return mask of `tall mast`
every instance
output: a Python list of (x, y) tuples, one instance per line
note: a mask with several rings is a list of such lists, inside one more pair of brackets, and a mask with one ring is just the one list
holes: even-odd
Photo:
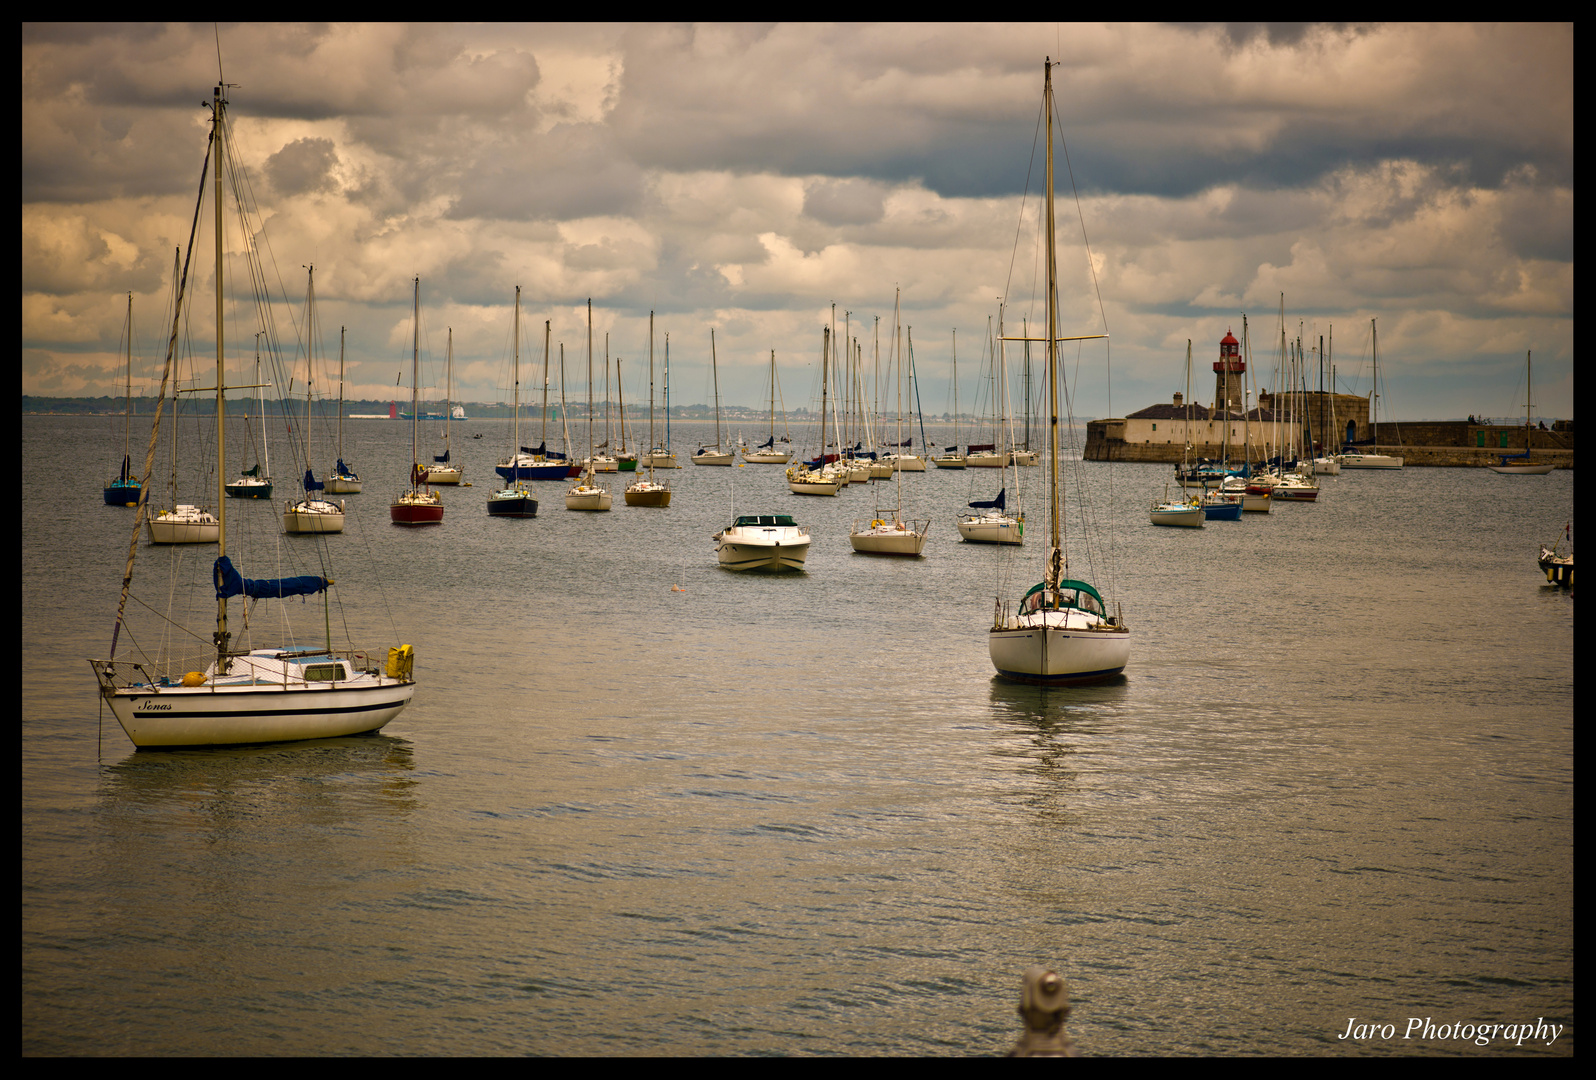
[(716, 448), (719, 452), (721, 445), (720, 404), (718, 390), (718, 364), (715, 353), (714, 330), (712, 327), (712, 375), (714, 388), (715, 402), (716, 432)]
[(520, 488), (519, 470), (514, 459), (519, 455), (519, 304), (520, 286), (516, 285), (513, 324), (513, 441), (511, 460), (511, 472), (514, 479), (513, 487)]
[[(344, 390), (344, 367), (345, 351), (344, 347), (346, 327), (341, 326), (340, 333), (340, 389), (338, 423), (338, 444), (337, 455), (338, 461), (342, 463), (342, 457)], [(261, 382), (257, 371), (257, 383)], [(262, 416), (264, 430), (264, 421)]]
[(1046, 134), (1047, 142), (1045, 172), (1046, 199), (1047, 295), (1048, 327), (1047, 358), (1050, 416), (1049, 438), (1052, 473), (1050, 508), (1050, 550), (1047, 562), (1047, 585), (1057, 587), (1062, 565), (1062, 539), (1059, 489), (1057, 372), (1058, 305), (1054, 215), (1054, 155), (1052, 139), (1053, 96), (1050, 58), (1045, 61), (1044, 110), (1046, 114)]
[[(214, 181), (216, 280), (216, 333), (217, 355), (216, 386), (217, 418), (217, 515), (219, 523), (218, 562), (226, 556), (226, 508), (225, 483), (228, 474), (225, 459), (224, 331), (223, 194), (222, 174), (225, 166), (225, 107), (222, 84), (217, 84), (213, 92), (213, 120), (217, 150)], [(214, 638), (217, 654), (218, 673), (224, 671), (230, 634), (227, 629), (227, 600), (219, 597), (216, 629)], [(174, 421), (174, 441), (177, 426)]]
[(656, 445), (654, 427), (654, 329), (653, 325), (654, 313), (651, 309), (650, 319), (649, 363), (650, 367), (649, 379), (650, 391), (649, 459), (651, 472), (652, 468), (653, 451)]
[(413, 342), (412, 401), (412, 454), (413, 462), (411, 474), (411, 489), (415, 490), (418, 482), (419, 462), (417, 451), (417, 430), (418, 414), (417, 381), (419, 366), (419, 275), (414, 280)]

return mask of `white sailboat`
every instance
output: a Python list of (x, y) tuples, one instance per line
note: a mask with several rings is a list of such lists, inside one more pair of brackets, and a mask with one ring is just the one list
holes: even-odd
[(284, 532), (290, 534), (335, 534), (344, 531), (345, 506), (316, 496), (324, 489), (324, 482), (316, 480), (309, 464), (311, 460), (310, 441), (311, 397), (314, 376), (313, 351), (320, 334), (315, 312), (313, 266), (308, 268), (306, 316), (306, 383), (305, 454), (306, 471), (303, 480), (304, 498), (286, 502), (283, 513)]
[[(978, 513), (962, 515), (957, 524), (961, 537), (967, 542), (1018, 545), (1023, 544), (1024, 526), (1023, 509), (1012, 516), (1006, 512), (1007, 487), (1004, 486), (993, 500), (971, 500), (966, 506)], [(1002, 426), (1007, 434), (1012, 434), (1012, 423), (1009, 413), (1006, 383), (1000, 393), (1003, 409)], [(1011, 453), (1005, 467), (1014, 469), (1012, 480), (1017, 494), (1020, 489), (1018, 468), (1022, 462), (1022, 457)], [(1006, 374), (1006, 364), (1000, 363), (999, 371)], [(1000, 313), (1000, 345), (1002, 327)]]
[(1343, 469), (1399, 469), (1403, 467), (1403, 457), (1378, 453), (1378, 404), (1379, 392), (1377, 334), (1376, 321), (1371, 318), (1371, 348), (1373, 367), (1373, 382), (1371, 388), (1371, 423), (1372, 429), (1370, 452), (1364, 453), (1348, 450), (1337, 456), (1336, 460)]
[(1122, 672), (1129, 660), (1130, 634), (1121, 617), (1110, 614), (1100, 592), (1083, 580), (1067, 577), (1059, 472), (1059, 417), (1057, 348), (1060, 341), (1085, 339), (1058, 337), (1058, 295), (1054, 219), (1051, 59), (1044, 66), (1044, 110), (1047, 118), (1046, 193), (1047, 303), (1047, 375), (1050, 412), (1049, 451), (1051, 470), (1049, 546), (1045, 558), (1043, 580), (1028, 590), (1012, 614), (1000, 597), (988, 635), (990, 657), (999, 676), (1012, 681), (1045, 685), (1067, 684), (1106, 678)]
[(131, 398), (131, 372), (133, 331), (132, 314), (132, 295), (129, 291), (127, 316), (124, 327), (124, 338), (127, 346), (126, 383), (126, 395), (124, 417), (124, 451), (119, 475), (106, 483), (103, 490), (105, 506), (136, 506), (141, 496), (142, 484), (131, 470), (130, 447), (130, 432), (132, 411)]
[(452, 450), (451, 431), (452, 420), (457, 413), (463, 416), (463, 410), (452, 403), (452, 326), (449, 330), (446, 354), (446, 402), (444, 438), (446, 451), (440, 456), (434, 456), (431, 464), (425, 467), (424, 483), (436, 485), (460, 485), (463, 481), (463, 469), (451, 463)]
[[(269, 464), (269, 440), (266, 436), (265, 416), (263, 405), (263, 386), (260, 376), (260, 349), (259, 345), (261, 334), (256, 332), (256, 415), (262, 425), (261, 442), (264, 460), (264, 468), (261, 459), (249, 470), (243, 470), (238, 478), (224, 486), (226, 496), (233, 498), (253, 498), (268, 499), (272, 496), (273, 485)], [(249, 417), (246, 412), (246, 430), (249, 426)], [(253, 449), (254, 438), (251, 432), (250, 442)]]
[[(1151, 524), (1161, 526), (1188, 527), (1203, 527), (1206, 517), (1206, 512), (1199, 498), (1195, 496), (1170, 500), (1166, 483), (1163, 502), (1155, 501), (1150, 508)], [(1185, 416), (1185, 440), (1180, 475), (1186, 476), (1191, 474), (1190, 452), (1192, 448), (1190, 440), (1190, 402), (1191, 342), (1188, 338), (1185, 370), (1186, 374), (1186, 391), (1184, 396)]]
[(409, 473), (409, 487), (397, 494), (390, 504), (390, 514), (392, 523), (409, 526), (442, 523), (444, 508), (440, 494), (426, 485), (427, 470), (420, 464), (417, 443), (418, 408), (417, 381), (419, 366), (419, 276), (414, 281), (412, 391), (412, 460)]
[[(663, 443), (654, 443), (651, 434), (651, 448), (639, 461), (653, 468), (680, 468), (675, 454), (670, 448), (669, 345), (669, 336), (668, 331), (665, 336), (665, 349), (663, 394), (666, 438)], [(651, 351), (652, 349), (652, 329), (651, 331)]]
[(592, 361), (592, 337), (591, 298), (588, 302), (588, 406), (589, 452), (588, 462), (577, 484), (568, 489), (565, 500), (567, 509), (577, 511), (607, 511), (611, 509), (613, 498), (609, 490), (594, 482), (593, 459)]
[[(488, 501), (488, 515), (495, 517), (527, 518), (535, 517), (538, 504), (536, 498), (523, 485), (523, 480), (517, 478), (508, 480), (505, 487), (490, 494)], [(519, 444), (519, 304), (520, 286), (517, 285), (515, 294), (513, 324), (513, 374), (512, 459)]]
[[(640, 506), (665, 507), (669, 505), (672, 494), (669, 485), (656, 481), (653, 474), (652, 454), (639, 455), (639, 462), (646, 473), (625, 489), (623, 496), (627, 505)], [(651, 310), (649, 353), (650, 368), (649, 377), (650, 396), (649, 413), (649, 441), (652, 446), (654, 439), (653, 327), (653, 313)]]
[[(897, 494), (897, 507), (888, 518), (882, 517), (880, 510), (867, 526), (859, 521), (854, 522), (850, 531), (850, 542), (855, 552), (921, 557), (929, 525), (929, 520), (905, 520), (902, 515), (903, 489), (903, 475), (900, 471), (895, 474), (895, 486)], [(902, 347), (903, 330), (898, 320), (898, 305), (895, 299), (894, 325), (896, 329), (897, 351), (896, 377), (898, 402), (898, 438), (902, 440), (902, 389), (904, 358)], [(912, 332), (908, 341), (912, 352)]]
[[(174, 392), (172, 408), (171, 470), (168, 490), (173, 506), (148, 518), (145, 522), (150, 541), (155, 544), (180, 544), (217, 543), (221, 537), (221, 520), (202, 505), (177, 502), (177, 462), (179, 419), (178, 397)], [(156, 424), (159, 427), (159, 406)]]
[(790, 438), (785, 429), (786, 420), (784, 412), (784, 435), (778, 442), (774, 433), (774, 416), (778, 385), (774, 348), (771, 352), (770, 373), (769, 433), (766, 441), (753, 448), (743, 447), (741, 452), (744, 460), (749, 463), (787, 464), (791, 459), (793, 454)]
[(829, 326), (823, 328), (822, 373), (822, 393), (819, 432), (819, 454), (813, 465), (801, 456), (785, 470), (789, 489), (793, 494), (808, 495), (837, 495), (847, 481), (833, 470), (828, 470), (826, 458), (826, 420), (830, 362), (831, 332)]
[[(241, 594), (255, 600), (324, 594), (333, 582), (315, 575), (266, 580), (245, 580), (229, 559), (226, 545), (225, 446), (222, 419), (225, 414), (222, 245), (222, 144), (228, 130), (221, 84), (213, 92), (213, 118), (216, 153), (217, 359), (216, 377), (217, 443), (217, 501), (221, 511), (217, 558), (211, 573), (218, 597), (213, 649), (207, 668), (184, 672), (185, 658), (178, 658), (167, 675), (154, 673), (146, 663), (114, 659), (123, 616), (120, 608), (109, 659), (91, 661), (102, 698), (132, 742), (139, 748), (257, 744), (353, 735), (380, 730), (410, 702), (415, 690), (410, 645), (391, 649), (385, 671), (376, 669), (370, 654), (318, 645), (233, 650), (227, 599)], [(138, 527), (136, 523), (121, 600), (124, 610), (131, 581)], [(168, 349), (169, 370), (181, 313), (179, 309)]]
[(1530, 447), (1531, 433), (1532, 409), (1530, 352), (1526, 353), (1526, 410), (1525, 449), (1522, 454), (1508, 455), (1503, 453), (1498, 464), (1486, 466), (1489, 470), (1495, 473), (1507, 475), (1544, 475), (1551, 472), (1555, 466), (1553, 462), (1537, 462), (1533, 460)]
[(940, 469), (966, 469), (965, 455), (959, 451), (959, 425), (956, 347), (956, 328), (952, 333), (952, 390), (954, 421), (954, 445), (947, 447), (941, 455), (932, 454), (931, 464)]
[(338, 413), (336, 463), (326, 482), (326, 491), (330, 494), (359, 494), (363, 488), (363, 480), (345, 464), (343, 454), (344, 388), (344, 364), (346, 327), (340, 327), (340, 338), (339, 408)]
[(717, 466), (731, 466), (735, 464), (735, 453), (722, 449), (720, 402), (718, 390), (718, 365), (715, 352), (714, 331), (712, 327), (712, 375), (714, 382), (714, 404), (716, 423), (716, 436), (713, 448), (701, 445), (697, 451), (690, 456), (694, 465)]

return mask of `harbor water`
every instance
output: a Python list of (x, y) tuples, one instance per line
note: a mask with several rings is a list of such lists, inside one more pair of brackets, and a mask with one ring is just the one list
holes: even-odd
[[(1023, 469), (1024, 547), (964, 545), (954, 517), (1008, 481), (988, 469), (913, 474), (903, 484), (904, 515), (932, 519), (923, 559), (854, 555), (847, 528), (899, 505), (888, 480), (823, 499), (789, 494), (781, 466), (693, 467), (687, 457), (713, 425), (675, 425), (670, 507), (624, 506), (625, 474), (603, 477), (617, 497), (610, 513), (568, 513), (562, 483), (539, 483), (536, 519), (489, 519), (485, 503), (510, 440), (502, 422), (455, 424), (452, 454), (474, 486), (443, 490), (444, 523), (415, 530), (389, 524), (388, 502), (407, 482), (410, 428), (381, 420), (349, 423), (344, 458), (367, 479), (338, 537), (280, 537), (281, 504), (294, 486), (286, 448), (272, 448), (278, 498), (227, 506), (245, 576), (327, 570), (342, 609), (306, 599), (252, 605), (252, 632), (319, 641), (325, 621), (370, 650), (415, 646), (415, 701), (379, 735), (263, 748), (136, 753), (99, 699), (87, 659), (108, 655), (133, 511), (103, 505), (100, 489), (122, 455), (105, 418), (23, 416), (22, 1047), (24, 1055), (1002, 1055), (1016, 1040), (1020, 973), (1037, 962), (1058, 969), (1071, 987), (1069, 1032), (1084, 1055), (1572, 1056), (1573, 1050), (1573, 593), (1546, 585), (1534, 557), (1573, 517), (1573, 472), (1519, 478), (1466, 468), (1325, 476), (1319, 500), (1196, 530), (1152, 528), (1146, 510), (1173, 478), (1168, 465), (1071, 464), (1068, 566), (1119, 605), (1134, 637), (1125, 676), (1098, 687), (1044, 690), (997, 681), (986, 650), (995, 597), (1015, 600), (1040, 577), (1046, 542), (1045, 469)], [(120, 659), (159, 651), (169, 602), (204, 651), (213, 611), (208, 548), (154, 548), (142, 540)], [(737, 513), (790, 512), (814, 537), (805, 573), (769, 577), (720, 570), (710, 537)], [(202, 472), (180, 478), (179, 501), (204, 503)]]

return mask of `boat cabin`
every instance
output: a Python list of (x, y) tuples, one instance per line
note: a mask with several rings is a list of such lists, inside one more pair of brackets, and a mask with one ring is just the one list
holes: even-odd
[(1021, 615), (1039, 612), (1072, 609), (1080, 610), (1104, 619), (1108, 618), (1103, 599), (1094, 587), (1080, 580), (1066, 579), (1060, 581), (1056, 590), (1048, 589), (1045, 582), (1033, 586), (1026, 594), (1021, 603)]
[(739, 515), (734, 522), (733, 528), (754, 527), (797, 527), (791, 515), (784, 514)]

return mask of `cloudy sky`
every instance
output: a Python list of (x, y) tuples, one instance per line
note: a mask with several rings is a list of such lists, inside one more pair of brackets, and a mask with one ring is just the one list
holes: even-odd
[[(539, 363), (545, 318), (575, 377), (585, 362), (585, 302), (592, 297), (597, 340), (625, 359), (628, 401), (643, 401), (651, 309), (660, 360), (670, 332), (673, 404), (709, 401), (710, 330), (714, 328), (723, 400), (751, 405), (762, 398), (772, 349), (789, 409), (815, 397), (822, 326), (847, 312), (868, 356), (877, 318), (890, 327), (898, 289), (928, 412), (948, 406), (950, 349), (957, 329), (961, 405), (968, 407), (1000, 296), (1011, 324), (1043, 318), (1033, 228), (1042, 172), (1038, 127), (1044, 57), (1051, 57), (1068, 168), (1058, 165), (1061, 286), (1066, 332), (1112, 335), (1080, 360), (1076, 415), (1126, 414), (1182, 389), (1186, 339), (1194, 341), (1196, 397), (1209, 400), (1218, 339), (1247, 317), (1262, 385), (1270, 386), (1281, 326), (1311, 342), (1332, 335), (1340, 389), (1368, 393), (1370, 319), (1377, 319), (1385, 405), (1400, 419), (1522, 414), (1525, 351), (1534, 350), (1536, 415), (1573, 416), (1573, 31), (1571, 25), (1437, 25), (313, 25), (24, 25), (22, 29), (22, 393), (80, 396), (116, 393), (118, 344), (130, 290), (143, 368), (155, 372), (175, 249), (187, 242), (220, 52), (238, 146), (289, 301), (303, 302), (305, 265), (314, 263), (323, 349), (336, 357), (338, 326), (348, 326), (349, 396), (388, 399), (410, 356), (412, 278), (422, 279), (424, 379), (442, 389), (446, 336), (452, 327), (457, 399), (506, 400), (512, 297), (522, 287), (523, 362)], [(199, 270), (194, 348), (209, 331), (209, 270)], [(250, 328), (230, 331), (242, 357), (252, 353)]]

